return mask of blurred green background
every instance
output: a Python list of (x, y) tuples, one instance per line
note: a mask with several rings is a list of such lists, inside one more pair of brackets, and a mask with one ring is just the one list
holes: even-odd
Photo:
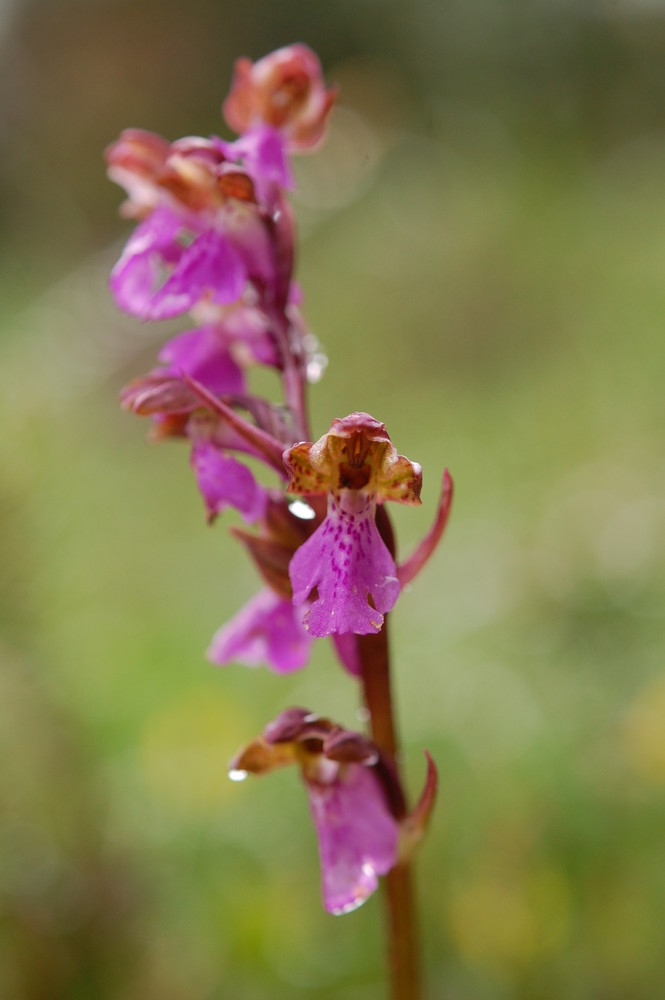
[(321, 642), (308, 669), (288, 679), (237, 667), (214, 669), (203, 658), (211, 634), (256, 590), (255, 574), (221, 524), (208, 530), (181, 444), (147, 445), (146, 424), (119, 411), (115, 394), (126, 381), (148, 368), (171, 327), (144, 326), (114, 310), (105, 282), (130, 227), (116, 216), (122, 193), (104, 177), (102, 150), (124, 126), (142, 126), (173, 137), (223, 131), (219, 111), (234, 61), (300, 39), (315, 48), (343, 93), (326, 148), (299, 164), (300, 275), (309, 320), (330, 359), (329, 371), (311, 395), (316, 433), (357, 407), (385, 421), (398, 449), (424, 466), (423, 508), (394, 511), (403, 553), (416, 543), (432, 519), (444, 464), (456, 479), (455, 507), (444, 544), (393, 614), (396, 684), (407, 771), (414, 796), (424, 776), (424, 746), (441, 768), (440, 802), (417, 872), (431, 1000), (652, 1000), (665, 994), (665, 714), (664, 613), (665, 5), (662, 1), (335, 0), (331, 2), (5, 0), (0, 7), (0, 294), (0, 547), (0, 996), (5, 1000), (378, 1000), (384, 996), (380, 899), (345, 918), (331, 918), (320, 907), (316, 848), (303, 793), (293, 772), (236, 786), (226, 780), (226, 760), (286, 704), (303, 704), (356, 726), (356, 691)]

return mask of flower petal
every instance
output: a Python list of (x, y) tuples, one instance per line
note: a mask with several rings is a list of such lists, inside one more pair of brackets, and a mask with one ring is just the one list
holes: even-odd
[(301, 442), (284, 451), (284, 463), (290, 479), (287, 489), (289, 493), (300, 495), (319, 495), (327, 493), (331, 485), (331, 467), (316, 468), (311, 464), (310, 453), (313, 446), (308, 442)]
[(312, 640), (302, 625), (302, 612), (294, 608), (288, 600), (282, 598), (265, 588), (237, 613), (235, 617), (215, 633), (207, 653), (208, 660), (221, 666), (235, 660), (252, 667), (264, 664), (277, 673), (286, 674), (304, 667), (308, 661)]
[(218, 395), (242, 394), (245, 390), (245, 380), (242, 371), (231, 356), (223, 328), (218, 325), (211, 324), (181, 333), (167, 342), (158, 356), (167, 366), (163, 372), (176, 375), (184, 371)]
[(213, 137), (213, 141), (228, 161), (240, 163), (254, 181), (260, 201), (266, 200), (269, 195), (268, 185), (275, 184), (279, 187), (289, 190), (294, 187), (294, 180), (286, 154), (284, 139), (278, 130), (267, 126), (260, 126), (251, 129), (234, 142), (229, 142)]
[(362, 665), (355, 638), (353, 634), (346, 633), (342, 635), (338, 634), (333, 634), (331, 638), (338, 657), (341, 663), (350, 674), (355, 677), (360, 677), (362, 674)]
[(243, 290), (247, 276), (247, 270), (241, 256), (229, 239), (217, 231), (209, 230), (196, 238), (181, 255), (178, 263), (159, 291), (155, 293), (143, 314), (145, 319), (160, 319), (175, 316), (192, 308), (201, 298), (206, 297), (219, 304), (230, 303), (239, 298)]
[(264, 512), (267, 498), (265, 489), (258, 484), (250, 470), (234, 458), (224, 454), (211, 442), (202, 440), (195, 442), (192, 450), (191, 461), (197, 480), (198, 487), (202, 495), (211, 521), (227, 507), (232, 506), (238, 510), (245, 521), (252, 523), (260, 518)]
[(176, 241), (183, 224), (179, 217), (165, 208), (158, 208), (136, 229), (128, 241), (122, 254), (111, 273), (110, 288), (119, 307), (128, 312), (142, 317), (146, 314), (167, 264), (175, 264), (183, 250)]
[(306, 617), (306, 627), (316, 636), (350, 633), (365, 634), (378, 632), (383, 624), (383, 614), (393, 607), (400, 591), (394, 562), (376, 527), (374, 502), (360, 495), (366, 506), (356, 511), (343, 509), (339, 496), (330, 495), (328, 507), (328, 516), (315, 532), (295, 553), (289, 567), (294, 604), (302, 604), (314, 589), (318, 588), (318, 596)]
[(308, 783), (309, 802), (318, 838), (324, 902), (326, 909), (335, 914), (343, 914), (360, 906), (377, 887), (379, 875), (383, 875), (393, 867), (397, 859), (398, 825), (387, 809), (383, 791), (372, 770), (362, 765), (352, 764), (341, 768), (337, 779), (329, 784)]

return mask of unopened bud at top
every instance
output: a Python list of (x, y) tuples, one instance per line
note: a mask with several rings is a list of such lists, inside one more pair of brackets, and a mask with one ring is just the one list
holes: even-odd
[(337, 88), (325, 86), (320, 63), (317, 56), (305, 45), (295, 44), (276, 50), (254, 63), (245, 57), (236, 61), (231, 90), (223, 105), (223, 115), (228, 125), (239, 134), (258, 126), (268, 126), (282, 133), (291, 152), (309, 149), (318, 143), (324, 135), (327, 117), (337, 95)]

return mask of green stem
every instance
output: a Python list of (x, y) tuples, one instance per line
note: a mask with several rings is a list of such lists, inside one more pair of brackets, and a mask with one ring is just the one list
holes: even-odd
[[(385, 877), (383, 886), (387, 920), (388, 949), (392, 994), (392, 1000), (418, 1000), (422, 997), (416, 921), (411, 865), (407, 862), (399, 862)], [(369, 712), (372, 739), (398, 770), (399, 748), (390, 684), (389, 648), (386, 618), (383, 628), (376, 635), (357, 636), (357, 647), (362, 666), (362, 680), (365, 704)]]

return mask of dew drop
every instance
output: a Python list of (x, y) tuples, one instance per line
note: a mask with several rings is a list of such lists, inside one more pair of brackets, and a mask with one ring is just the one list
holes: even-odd
[(311, 520), (315, 518), (316, 514), (312, 507), (304, 501), (299, 499), (291, 502), (288, 509), (295, 516), (304, 520)]
[(248, 776), (248, 772), (244, 770), (240, 769), (233, 769), (229, 771), (228, 776), (232, 781), (236, 782), (240, 782), (245, 780)]
[(328, 358), (324, 353), (317, 352), (307, 361), (306, 372), (307, 381), (311, 384), (316, 384), (321, 380), (328, 365)]
[(332, 909), (331, 912), (335, 915), (344, 915), (354, 911), (364, 904), (368, 897), (368, 892), (361, 890), (356, 896), (342, 906)]

